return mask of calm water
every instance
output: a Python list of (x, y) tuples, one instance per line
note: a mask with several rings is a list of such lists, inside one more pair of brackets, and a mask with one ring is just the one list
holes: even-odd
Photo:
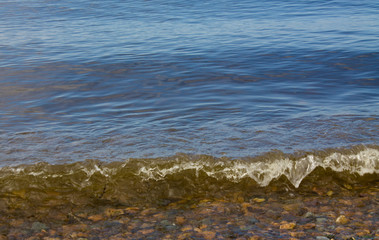
[[(204, 154), (218, 158), (238, 159), (258, 157), (258, 165), (232, 165), (234, 180), (248, 175), (263, 185), (287, 171), (286, 157), (278, 158), (274, 149), (279, 150), (279, 155), (307, 151), (327, 151), (324, 157), (321, 153), (291, 159), (308, 163), (301, 175), (287, 176), (294, 185), (317, 166), (330, 167), (336, 171), (347, 170), (360, 173), (378, 173), (379, 107), (379, 3), (375, 0), (351, 1), (233, 1), (229, 0), (191, 1), (176, 0), (130, 1), (113, 0), (39, 1), (0, 1), (0, 167), (46, 162), (53, 165), (81, 162), (90, 159), (108, 163), (136, 158), (139, 173), (155, 179), (170, 173), (175, 167), (163, 164), (161, 170), (156, 166), (146, 166), (161, 157), (181, 156), (177, 168), (183, 170), (205, 168), (213, 161), (194, 156)], [(270, 172), (269, 180), (256, 177), (254, 171), (267, 169), (264, 163), (284, 165)], [(216, 164), (224, 167), (228, 160), (216, 160)], [(332, 166), (324, 161), (337, 161), (340, 165)], [(209, 176), (217, 173), (208, 169)], [(372, 146), (367, 149), (355, 146)], [(320, 160), (308, 160), (309, 156)], [(347, 148), (346, 152), (337, 148)]]

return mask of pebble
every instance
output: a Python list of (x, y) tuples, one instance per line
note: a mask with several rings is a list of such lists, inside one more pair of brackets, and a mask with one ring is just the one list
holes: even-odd
[(176, 223), (180, 225), (183, 225), (186, 221), (184, 217), (180, 216), (176, 217)]
[(95, 215), (93, 215), (89, 217), (88, 218), (88, 219), (93, 221), (96, 222), (100, 221), (104, 219), (103, 215), (99, 214)]
[(124, 210), (123, 209), (119, 209), (110, 208), (106, 209), (105, 214), (108, 218), (109, 218), (122, 215), (124, 214)]
[(310, 218), (314, 217), (314, 214), (311, 212), (306, 212), (304, 215), (305, 218)]
[(41, 232), (39, 231), (44, 230), (48, 229), (47, 225), (43, 223), (39, 222), (34, 222), (32, 225), (31, 229), (36, 232)]
[(295, 222), (291, 222), (289, 223), (284, 223), (280, 225), (280, 229), (290, 230), (295, 228), (296, 227), (296, 223)]
[(328, 219), (326, 218), (316, 218), (316, 222), (319, 224), (321, 224), (325, 223)]
[(181, 228), (182, 233), (183, 232), (188, 231), (192, 231), (193, 229), (194, 228), (190, 225), (187, 225)]
[(259, 203), (263, 202), (266, 200), (263, 198), (253, 198), (253, 201)]
[(349, 221), (344, 215), (340, 215), (336, 220), (336, 223), (342, 224), (343, 225), (348, 223)]
[(248, 221), (250, 224), (255, 224), (259, 222), (256, 218), (252, 217), (250, 217), (249, 216)]
[(212, 231), (205, 231), (201, 232), (201, 233), (205, 239), (210, 240), (214, 239), (216, 235), (216, 233)]
[(316, 239), (319, 240), (329, 240), (329, 238), (324, 236), (317, 236)]
[(144, 235), (150, 234), (154, 232), (154, 229), (143, 229), (139, 231)]
[(370, 231), (368, 229), (364, 229), (364, 230), (357, 232), (357, 235), (361, 237), (368, 236), (370, 235)]

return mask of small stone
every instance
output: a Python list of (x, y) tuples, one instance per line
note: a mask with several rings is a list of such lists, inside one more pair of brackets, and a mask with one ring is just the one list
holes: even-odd
[(10, 221), (10, 225), (13, 227), (17, 227), (21, 226), (24, 222), (22, 219), (14, 219)]
[(176, 216), (176, 223), (180, 225), (183, 225), (186, 221), (187, 220), (183, 217), (182, 216), (178, 216), (177, 218)]
[(323, 191), (316, 187), (313, 187), (312, 190), (313, 191), (319, 195), (322, 196), (323, 195)]
[(329, 238), (324, 236), (317, 236), (316, 239), (319, 240), (329, 240)]
[(110, 208), (106, 209), (105, 214), (106, 216), (110, 218), (110, 217), (114, 217), (119, 216), (124, 214), (124, 210), (123, 209), (119, 209)]
[(46, 224), (39, 222), (34, 222), (32, 225), (31, 229), (36, 232), (40, 232), (42, 230), (46, 230), (48, 227), (47, 228)]
[(250, 237), (249, 240), (260, 240), (263, 239), (259, 236), (255, 236), (257, 235)]
[(182, 226), (181, 231), (185, 232), (186, 231), (192, 231), (193, 229), (193, 227), (189, 225), (187, 225), (183, 227)]
[(124, 209), (125, 214), (133, 215), (139, 212), (140, 209), (137, 207), (129, 207)]
[(208, 225), (204, 224), (203, 224), (199, 227), (201, 230), (204, 229), (208, 227)]
[(191, 233), (187, 232), (189, 233), (183, 233), (178, 236), (178, 240), (179, 240), (191, 239)]
[(142, 210), (140, 214), (142, 216), (150, 215), (157, 212), (158, 211), (154, 208), (149, 208)]
[(244, 202), (244, 203), (241, 204), (242, 209), (244, 213), (244, 215), (248, 215), (246, 216), (252, 215), (253, 210), (254, 210), (251, 204), (249, 203)]
[(353, 204), (354, 203), (350, 200), (340, 199), (339, 202), (343, 204), (348, 206), (352, 206)]
[(263, 198), (254, 198), (253, 201), (259, 203), (263, 202), (266, 200)]
[(163, 220), (159, 223), (163, 226), (165, 226), (172, 225), (172, 224), (169, 220), (165, 219)]
[(82, 238), (87, 238), (88, 237), (88, 233), (80, 232), (78, 232), (77, 235), (77, 237)]
[(150, 234), (154, 232), (154, 229), (143, 229), (138, 232), (140, 232), (144, 235)]
[(296, 223), (295, 222), (291, 222), (289, 223), (285, 223), (280, 225), (280, 229), (291, 230), (289, 229), (294, 229), (296, 227)]
[(216, 233), (211, 231), (204, 231), (201, 233), (205, 239), (210, 240), (214, 239), (216, 235)]
[(343, 227), (338, 226), (340, 227), (335, 228), (335, 230), (338, 234), (339, 233), (345, 230), (345, 228)]
[(352, 186), (348, 184), (344, 184), (344, 187), (349, 190), (352, 190), (354, 188)]
[(93, 215), (87, 218), (90, 220), (95, 222), (103, 220), (103, 216), (99, 214), (95, 215)]
[(12, 194), (23, 199), (27, 198), (26, 197), (26, 190), (20, 190), (16, 191), (18, 190), (14, 191), (13, 190)]
[(248, 221), (250, 224), (255, 224), (259, 222), (256, 218), (252, 217), (250, 217), (249, 216)]
[(293, 237), (305, 237), (306, 236), (305, 232), (292, 232), (289, 234)]
[(308, 223), (302, 226), (304, 227), (302, 228), (307, 229), (313, 229), (317, 226), (316, 225), (315, 223)]
[(312, 212), (308, 212), (304, 214), (305, 219), (306, 218), (310, 218), (314, 217), (314, 214)]
[(359, 232), (357, 232), (357, 235), (361, 237), (370, 235), (370, 231), (367, 229), (365, 229)]
[(345, 224), (349, 222), (349, 221), (344, 215), (340, 215), (336, 220), (336, 223), (343, 224)]
[(326, 222), (327, 220), (327, 218), (316, 218), (316, 222), (319, 224), (322, 224)]
[(302, 207), (303, 206), (299, 203), (296, 203), (292, 204), (287, 204), (283, 205), (283, 209), (290, 212), (296, 211), (298, 209)]

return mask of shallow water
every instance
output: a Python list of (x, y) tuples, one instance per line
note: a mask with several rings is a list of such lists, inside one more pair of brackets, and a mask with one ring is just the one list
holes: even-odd
[[(237, 1), (84, 1), (71, 2), (53, 1), (0, 1), (0, 162), (3, 194), (13, 194), (36, 188), (82, 191), (82, 187), (89, 187), (89, 195), (114, 197), (129, 191), (123, 187), (135, 184), (148, 192), (159, 185), (167, 196), (176, 197), (209, 190), (203, 188), (208, 181), (215, 182), (214, 194), (225, 184), (237, 184), (249, 180), (248, 187), (267, 186), (270, 182), (284, 177), (290, 186), (299, 187), (302, 181), (316, 169), (326, 169), (327, 173), (316, 173), (318, 181), (333, 171), (335, 181), (375, 184), (378, 172), (379, 106), (379, 5), (374, 0), (354, 1), (267, 1), (261, 2)], [(180, 187), (171, 186), (177, 179), (189, 188), (180, 193)], [(113, 183), (113, 188), (104, 189), (104, 179)], [(112, 177), (106, 176), (105, 168), (117, 175)], [(31, 185), (22, 185), (32, 179)], [(99, 179), (91, 180), (94, 173)], [(141, 200), (137, 192), (134, 197)], [(348, 176), (341, 179), (340, 174)]]

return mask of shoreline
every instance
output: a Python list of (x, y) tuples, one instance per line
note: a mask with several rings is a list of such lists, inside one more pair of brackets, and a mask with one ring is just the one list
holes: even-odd
[(285, 194), (272, 192), (266, 195), (247, 197), (241, 192), (237, 192), (232, 196), (222, 199), (193, 198), (173, 199), (156, 206), (118, 206), (108, 202), (91, 203), (86, 205), (68, 206), (55, 201), (47, 202), (29, 213), (20, 205), (1, 209), (0, 228), (0, 239), (101, 239), (253, 239), (316, 239), (320, 240), (335, 239), (377, 239), (379, 235), (378, 225), (379, 219), (379, 208), (377, 200), (379, 196), (379, 189), (374, 186), (356, 192), (347, 188), (338, 193), (321, 187), (315, 187), (308, 194), (294, 193)]

